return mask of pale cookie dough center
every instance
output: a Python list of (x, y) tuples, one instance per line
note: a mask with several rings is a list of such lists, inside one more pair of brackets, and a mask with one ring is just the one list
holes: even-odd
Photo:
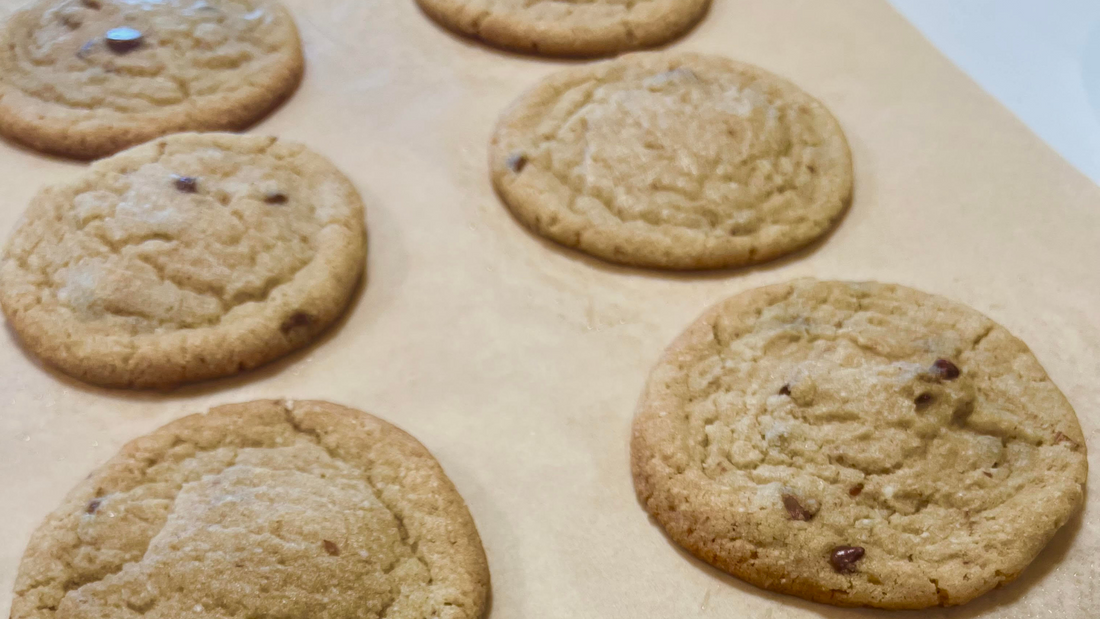
[(121, 609), (138, 610), (144, 617), (221, 616), (380, 617), (398, 599), (431, 582), (428, 570), (403, 539), (400, 523), (378, 499), (361, 472), (330, 456), (322, 447), (302, 438), (293, 444), (276, 448), (216, 449), (172, 466), (181, 468), (168, 476), (185, 480), (175, 497), (151, 498), (160, 482), (97, 499), (93, 512), (83, 516), (79, 534), (88, 541), (110, 535), (110, 529), (132, 520), (150, 519), (164, 523), (138, 560), (126, 563), (121, 570), (66, 594), (57, 615), (76, 618), (114, 615)]
[(687, 68), (681, 68), (640, 79), (596, 87), (589, 101), (565, 122), (556, 139), (544, 146), (555, 174), (578, 194), (573, 207), (598, 222), (641, 221), (655, 226), (670, 225), (734, 235), (749, 234), (769, 223), (778, 223), (790, 212), (788, 199), (811, 200), (814, 147), (790, 129), (793, 122), (799, 122), (797, 109), (775, 103), (751, 84), (741, 84), (728, 80), (706, 80)]
[(58, 247), (40, 249), (57, 268), (50, 277), (59, 302), (74, 311), (84, 321), (116, 316), (141, 333), (161, 327), (184, 328), (216, 323), (231, 310), (246, 303), (264, 300), (274, 288), (291, 280), (315, 255), (314, 241), (322, 226), (314, 213), (304, 181), (289, 170), (254, 164), (216, 148), (186, 157), (169, 157), (112, 179), (111, 185), (80, 192), (65, 215), (70, 226)]

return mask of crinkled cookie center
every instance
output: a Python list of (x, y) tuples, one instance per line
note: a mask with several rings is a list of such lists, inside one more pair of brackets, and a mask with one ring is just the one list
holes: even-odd
[(124, 175), (112, 175), (76, 196), (71, 207), (63, 212), (69, 228), (58, 247), (38, 247), (58, 301), (84, 320), (119, 319), (119, 327), (144, 332), (160, 328), (184, 328), (215, 324), (235, 307), (264, 300), (275, 287), (288, 282), (315, 256), (314, 239), (322, 227), (314, 213), (308, 183), (289, 168), (211, 148), (182, 156), (169, 156)]
[(10, 24), (8, 36), (13, 46), (4, 52), (10, 71), (2, 78), (34, 97), (76, 108), (94, 109), (107, 107), (131, 114), (181, 103), (189, 99), (240, 88), (242, 83), (228, 83), (224, 73), (241, 69), (273, 52), (275, 43), (265, 39), (274, 29), (275, 16), (264, 4), (252, 1), (186, 0), (67, 0)]
[(278, 448), (215, 449), (174, 465), (175, 471), (150, 471), (151, 482), (127, 492), (97, 498), (82, 518), (79, 535), (90, 543), (102, 539), (107, 546), (92, 544), (88, 551), (109, 559), (117, 540), (136, 540), (134, 523), (156, 535), (119, 570), (69, 592), (60, 604), (56, 616), (77, 618), (109, 616), (136, 611), (147, 617), (218, 616), (259, 617), (380, 617), (403, 596), (409, 597), (431, 580), (428, 571), (403, 539), (400, 523), (377, 498), (361, 472), (332, 457), (321, 447), (306, 440)]
[(576, 209), (590, 213), (604, 213), (609, 218), (716, 231), (725, 234), (748, 234), (768, 223), (778, 223), (790, 214), (791, 199), (797, 202), (811, 200), (814, 186), (814, 137), (802, 109), (774, 102), (754, 85), (733, 75), (723, 78), (704, 78), (686, 67), (594, 88), (587, 102), (568, 118), (555, 138), (543, 146), (555, 174), (578, 195)]

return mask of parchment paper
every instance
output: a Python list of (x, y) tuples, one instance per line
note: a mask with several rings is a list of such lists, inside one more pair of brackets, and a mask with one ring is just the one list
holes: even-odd
[[(874, 618), (892, 613), (832, 608), (758, 590), (696, 561), (670, 543), (635, 500), (628, 467), (629, 426), (643, 382), (662, 349), (709, 304), (741, 290), (798, 276), (892, 281), (949, 296), (983, 311), (1027, 342), (1075, 407), (1086, 431), (1095, 472), (1100, 439), (1100, 189), (1073, 169), (945, 59), (882, 0), (717, 0), (711, 14), (675, 48), (730, 55), (786, 76), (828, 104), (845, 128), (854, 153), (857, 186), (852, 209), (829, 239), (798, 255), (757, 268), (700, 275), (672, 275), (612, 267), (542, 241), (521, 229), (496, 198), (487, 180), (486, 147), (496, 117), (521, 91), (565, 64), (507, 55), (455, 38), (425, 19), (411, 0), (290, 0), (305, 41), (309, 69), (301, 91), (254, 131), (305, 142), (329, 157), (355, 181), (368, 204), (369, 278), (347, 318), (314, 347), (248, 375), (163, 394), (103, 390), (82, 385), (38, 365), (19, 348), (10, 330), (0, 330), (0, 481), (4, 507), (0, 521), (0, 614), (6, 610), (19, 559), (31, 531), (73, 485), (130, 439), (213, 404), (279, 396), (326, 399), (374, 412), (411, 432), (433, 451), (464, 495), (484, 540), (493, 577), (492, 619), (588, 617), (646, 619), (677, 617)], [(965, 606), (891, 616), (967, 618), (1096, 617), (1100, 605), (1100, 497), (1093, 474), (1087, 509), (1067, 525), (1018, 581)], [(6, 237), (33, 194), (45, 183), (73, 177), (81, 167), (0, 144), (0, 229)]]

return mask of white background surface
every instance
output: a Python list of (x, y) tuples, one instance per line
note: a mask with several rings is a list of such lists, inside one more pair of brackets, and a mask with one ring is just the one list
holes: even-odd
[(1100, 184), (1100, 3), (1096, 0), (890, 0), (930, 41), (1075, 166)]

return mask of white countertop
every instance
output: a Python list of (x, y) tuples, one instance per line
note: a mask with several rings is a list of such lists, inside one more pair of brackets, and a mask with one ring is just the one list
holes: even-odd
[(1100, 184), (1100, 3), (1095, 0), (890, 0), (930, 41), (1071, 163)]

